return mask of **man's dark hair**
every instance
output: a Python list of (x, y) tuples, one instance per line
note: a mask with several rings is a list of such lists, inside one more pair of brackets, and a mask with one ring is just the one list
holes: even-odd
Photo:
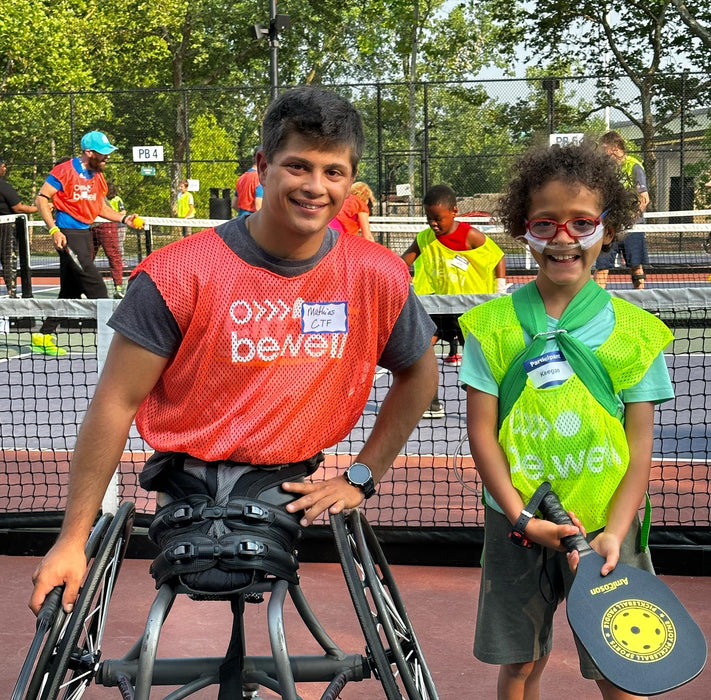
[(525, 223), (533, 194), (548, 183), (556, 180), (569, 185), (573, 188), (583, 186), (592, 191), (600, 193), (600, 205), (607, 213), (604, 220), (605, 225), (617, 235), (632, 226), (637, 218), (639, 205), (636, 192), (625, 187), (620, 178), (619, 167), (602, 148), (585, 142), (580, 145), (541, 147), (532, 149), (521, 157), (514, 167), (514, 174), (498, 204), (496, 213), (505, 230), (515, 239), (525, 234)]
[(452, 210), (457, 207), (457, 199), (454, 190), (448, 186), (443, 184), (439, 184), (430, 188), (426, 193), (423, 199), (423, 205), (426, 206), (437, 206), (435, 205), (445, 206)]
[(279, 95), (269, 106), (262, 124), (262, 149), (268, 162), (294, 133), (324, 150), (333, 147), (350, 147), (353, 172), (355, 172), (364, 148), (364, 138), (362, 122), (359, 114), (350, 102), (336, 93), (313, 87), (297, 87)]

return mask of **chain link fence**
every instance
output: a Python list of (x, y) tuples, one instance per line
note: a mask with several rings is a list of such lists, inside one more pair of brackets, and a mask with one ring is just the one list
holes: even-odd
[[(644, 161), (653, 200), (649, 211), (686, 210), (711, 206), (711, 141), (711, 110), (708, 92), (699, 89), (705, 76), (686, 73), (666, 76), (645, 94), (628, 79), (606, 79), (600, 76), (434, 83), (389, 83), (332, 86), (355, 102), (364, 117), (367, 143), (358, 178), (369, 183), (377, 198), (376, 215), (420, 216), (422, 195), (432, 184), (447, 183), (458, 193), (461, 213), (492, 210), (514, 158), (533, 143), (548, 142), (549, 133), (598, 135), (611, 128), (622, 132), (632, 153)], [(112, 156), (106, 171), (130, 210), (153, 216), (174, 216), (178, 181), (185, 177), (200, 184), (194, 195), (197, 217), (211, 216), (211, 199), (230, 197), (237, 175), (250, 166), (252, 150), (259, 141), (259, 125), (270, 98), (269, 86), (221, 88), (149, 89), (101, 92), (0, 93), (1, 148), (9, 163), (8, 179), (26, 202), (31, 202), (54, 163), (78, 152), (81, 135), (90, 129), (104, 130), (121, 149)], [(164, 160), (157, 162), (133, 162), (133, 146), (163, 146)]]

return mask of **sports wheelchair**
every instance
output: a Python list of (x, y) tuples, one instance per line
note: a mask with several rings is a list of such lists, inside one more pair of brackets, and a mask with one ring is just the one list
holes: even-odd
[[(356, 508), (346, 514), (330, 515), (330, 523), (345, 580), (365, 639), (365, 654), (345, 654), (317, 621), (299, 585), (269, 574), (259, 576), (251, 586), (229, 597), (234, 615), (244, 610), (244, 599), (259, 600), (268, 593), (267, 622), (272, 655), (244, 657), (241, 686), (243, 697), (258, 697), (260, 685), (287, 700), (300, 700), (295, 683), (315, 682), (328, 683), (321, 700), (335, 700), (346, 684), (375, 676), (381, 682), (386, 700), (435, 700), (439, 696), (389, 567), (373, 531), (363, 514)], [(219, 682), (219, 668), (225, 659), (212, 657), (173, 659), (155, 658), (161, 629), (177, 595), (185, 592), (177, 579), (161, 584), (148, 615), (144, 633), (122, 659), (103, 659), (101, 655), (109, 605), (133, 526), (134, 504), (125, 501), (113, 516), (105, 513), (97, 522), (86, 544), (87, 572), (73, 611), (65, 615), (60, 604), (62, 591), (58, 587), (48, 597), (37, 619), (37, 630), (12, 695), (12, 700), (75, 700), (93, 683), (119, 689), (124, 700), (148, 700), (153, 687), (179, 685), (164, 700), (180, 700)], [(305, 626), (323, 651), (323, 655), (291, 656), (287, 648), (283, 612), (288, 593)], [(242, 619), (232, 630), (239, 629), (241, 649), (245, 649)]]

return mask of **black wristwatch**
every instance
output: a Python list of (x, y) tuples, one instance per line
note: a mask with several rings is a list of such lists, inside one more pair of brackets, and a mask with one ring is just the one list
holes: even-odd
[(366, 499), (370, 498), (376, 493), (376, 489), (371, 470), (367, 465), (359, 462), (354, 462), (344, 473), (344, 477), (349, 484), (358, 488), (363, 492)]
[(543, 482), (536, 490), (527, 505), (522, 511), (513, 527), (509, 533), (510, 541), (518, 546), (529, 549), (533, 547), (534, 543), (527, 539), (525, 535), (525, 528), (530, 519), (534, 517), (535, 513), (544, 497), (551, 489), (551, 484), (548, 482)]

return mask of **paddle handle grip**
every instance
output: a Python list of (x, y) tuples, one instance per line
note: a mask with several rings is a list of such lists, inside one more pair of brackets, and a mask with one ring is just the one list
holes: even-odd
[[(544, 497), (539, 507), (539, 509), (546, 519), (557, 524), (574, 524), (570, 517), (562, 505), (558, 497), (553, 491), (549, 491)], [(586, 553), (592, 549), (583, 535), (580, 533), (564, 537), (560, 540), (569, 552), (577, 550), (581, 555)]]

